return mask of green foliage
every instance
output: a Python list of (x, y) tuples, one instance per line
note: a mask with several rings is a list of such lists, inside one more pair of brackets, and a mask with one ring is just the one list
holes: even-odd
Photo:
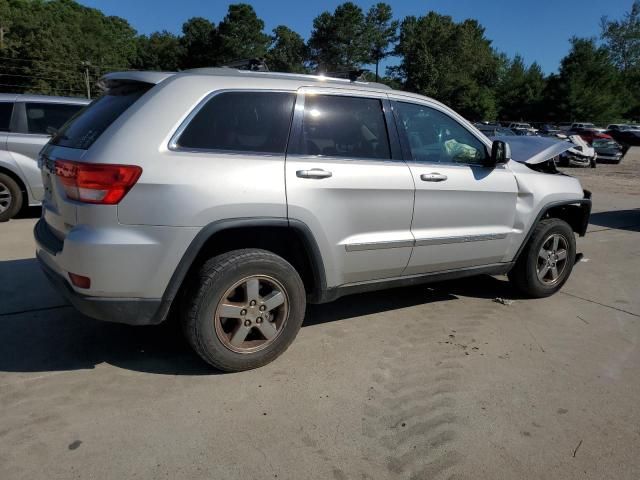
[(93, 79), (105, 71), (128, 68), (137, 57), (136, 31), (122, 18), (105, 16), (100, 11), (82, 6), (71, 0), (1, 0), (0, 9), (1, 14), (0, 23), (8, 32), (3, 35), (2, 64), (0, 71), (0, 88), (4, 91), (20, 91), (80, 96), (86, 93), (84, 77), (85, 68)]
[(193, 17), (183, 24), (182, 29), (182, 36), (179, 41), (183, 54), (180, 60), (180, 65), (182, 69), (205, 67), (215, 65), (218, 61), (218, 55), (220, 42), (217, 28), (207, 19), (200, 17)]
[(590, 121), (602, 123), (621, 117), (624, 100), (621, 95), (620, 74), (612, 62), (605, 47), (598, 47), (593, 39), (582, 39), (574, 37), (571, 41), (572, 47), (568, 55), (562, 60), (559, 74), (551, 83), (553, 90), (550, 94), (550, 100), (554, 100), (556, 113), (558, 117), (574, 121)]
[(183, 48), (178, 37), (166, 31), (155, 32), (148, 36), (143, 35), (137, 38), (137, 58), (132, 66), (136, 69), (147, 70), (176, 71), (180, 66), (180, 61), (183, 56)]
[(640, 67), (640, 0), (634, 0), (630, 12), (626, 13), (622, 20), (609, 20), (606, 16), (601, 19), (602, 38), (613, 61), (620, 70), (625, 71), (635, 68)]
[[(365, 73), (364, 80), (384, 82), (398, 89), (405, 89), (434, 97), (474, 120), (506, 119), (535, 121), (558, 120), (608, 121), (640, 118), (640, 0), (633, 0), (631, 9), (620, 19), (601, 19), (601, 44), (589, 39), (572, 39), (570, 53), (563, 59), (559, 73), (545, 76), (537, 62), (527, 65), (521, 56), (510, 59), (494, 50), (481, 25), (475, 20), (456, 22), (450, 17), (431, 12), (419, 17), (409, 15), (399, 25), (388, 3), (376, 3), (365, 12), (353, 2), (346, 2), (317, 16), (308, 42), (285, 25), (278, 25), (269, 37), (264, 31), (264, 23), (249, 4), (230, 4), (227, 13), (220, 21), (195, 16), (185, 22), (179, 35), (164, 31), (140, 36), (123, 18), (106, 16), (98, 10), (82, 6), (74, 0), (0, 0), (0, 91), (30, 92), (81, 96), (86, 94), (86, 79), (92, 85), (104, 72), (127, 69), (173, 70), (216, 66), (239, 59), (264, 57), (271, 70), (289, 72), (343, 72), (374, 64), (375, 73)], [(390, 56), (396, 56), (385, 77), (379, 78), (378, 72), (381, 61)]]
[(460, 23), (454, 22), (451, 17), (431, 12), (422, 17), (408, 17), (401, 23), (399, 43), (396, 48), (396, 53), (401, 59), (400, 65), (389, 70), (409, 90), (433, 97), (457, 109), (465, 116), (476, 119), (494, 118), (497, 112), (494, 88), (498, 78), (499, 58), (492, 48), (491, 43), (484, 35), (484, 29), (474, 20), (466, 20)]
[(535, 62), (528, 67), (524, 65), (524, 60), (517, 54), (512, 61), (504, 59), (506, 63), (502, 70), (496, 90), (496, 97), (498, 102), (501, 119), (519, 121), (525, 120), (532, 121), (544, 121), (546, 113), (543, 108), (544, 93), (546, 84), (545, 77), (539, 65)]
[(302, 73), (306, 72), (305, 62), (308, 60), (308, 48), (303, 39), (300, 35), (284, 25), (280, 25), (273, 30), (273, 35), (271, 39), (271, 46), (266, 56), (266, 60), (267, 64), (271, 70), (282, 72)]
[(228, 13), (218, 26), (218, 33), (220, 41), (219, 58), (220, 62), (223, 63), (239, 59), (254, 58), (261, 58), (265, 56), (270, 42), (269, 36), (263, 33), (264, 27), (264, 22), (258, 18), (252, 6), (247, 4), (231, 4), (228, 9)]
[(379, 62), (393, 53), (389, 48), (391, 44), (396, 43), (399, 22), (393, 19), (392, 7), (385, 3), (378, 3), (370, 8), (365, 19), (365, 24), (370, 55), (369, 61), (375, 65), (375, 80), (378, 81), (379, 77)]
[(634, 0), (630, 11), (625, 14), (622, 20), (610, 20), (604, 16), (601, 21), (602, 32), (601, 36), (610, 57), (621, 73), (621, 87), (627, 100), (624, 116), (628, 118), (640, 119), (640, 0)]
[(349, 70), (359, 66), (370, 59), (370, 54), (365, 17), (361, 8), (351, 2), (347, 2), (338, 6), (333, 13), (325, 12), (314, 19), (313, 28), (309, 42), (311, 60), (318, 70), (326, 72), (336, 72)]

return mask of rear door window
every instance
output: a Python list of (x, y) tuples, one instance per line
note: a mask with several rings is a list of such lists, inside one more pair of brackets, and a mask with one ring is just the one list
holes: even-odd
[(0, 102), (0, 131), (9, 131), (9, 128), (14, 104), (11, 102)]
[(285, 152), (293, 110), (295, 95), (289, 92), (238, 92), (216, 93), (197, 111), (177, 140), (175, 147), (198, 150), (215, 150), (280, 154)]
[(53, 135), (75, 114), (83, 108), (83, 105), (54, 103), (39, 103), (29, 102), (25, 104), (27, 120), (28, 133), (35, 134)]
[(303, 133), (300, 147), (302, 155), (317, 155), (353, 158), (391, 159), (389, 140), (381, 101), (377, 99), (332, 95), (315, 95), (307, 94), (305, 98), (305, 108), (303, 120)]
[(61, 129), (53, 138), (50, 143), (57, 146), (80, 149), (88, 149), (105, 130), (152, 86), (147, 84), (129, 84), (110, 89), (105, 94), (94, 101)]

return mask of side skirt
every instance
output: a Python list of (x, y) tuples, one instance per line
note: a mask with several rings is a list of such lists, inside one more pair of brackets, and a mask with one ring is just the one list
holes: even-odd
[(485, 274), (488, 275), (500, 275), (508, 273), (515, 264), (512, 262), (508, 262), (461, 269), (449, 270), (409, 276), (380, 279), (372, 281), (362, 282), (347, 284), (325, 290), (317, 301), (312, 303), (327, 303), (347, 295), (394, 288), (451, 280)]

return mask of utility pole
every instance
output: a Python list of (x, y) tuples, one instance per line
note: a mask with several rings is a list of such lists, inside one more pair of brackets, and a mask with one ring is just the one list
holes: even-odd
[(4, 37), (7, 32), (8, 34), (8, 30), (4, 30), (6, 29), (4, 27), (0, 25), (0, 50), (4, 49)]
[(81, 64), (85, 67), (84, 72), (84, 77), (87, 95), (87, 99), (91, 99), (91, 90), (90, 79), (89, 70), (90, 62), (86, 61)]

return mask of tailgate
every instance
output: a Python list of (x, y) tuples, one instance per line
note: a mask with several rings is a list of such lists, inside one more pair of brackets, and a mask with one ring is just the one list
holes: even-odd
[(51, 229), (53, 234), (60, 239), (64, 239), (68, 231), (77, 224), (77, 203), (67, 199), (59, 179), (56, 175), (55, 166), (55, 161), (63, 159), (67, 160), (80, 161), (86, 152), (86, 150), (74, 149), (62, 147), (49, 146), (44, 149), (39, 158), (39, 165), (41, 170), (44, 189), (44, 196), (42, 204), (42, 216)]
[(93, 143), (107, 131), (117, 119), (154, 85), (129, 78), (122, 80), (112, 77), (109, 81), (103, 79), (104, 94), (92, 103), (57, 132), (41, 153), (39, 160), (44, 186), (43, 217), (55, 236), (63, 240), (70, 229), (79, 223), (78, 208), (87, 208), (86, 204), (68, 199), (62, 184), (56, 173), (56, 160), (89, 163), (95, 162), (88, 153)]

